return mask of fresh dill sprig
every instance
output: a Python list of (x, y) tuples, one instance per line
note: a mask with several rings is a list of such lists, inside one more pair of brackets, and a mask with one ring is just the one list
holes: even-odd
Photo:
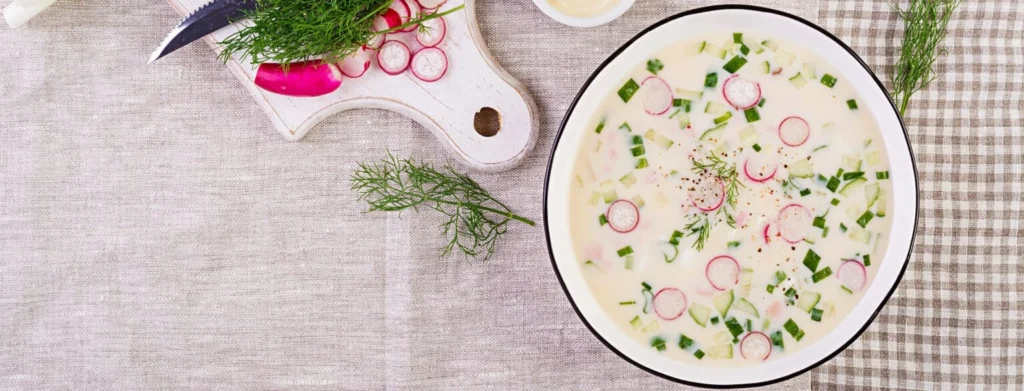
[(963, 0), (910, 0), (907, 8), (903, 9), (897, 4), (892, 5), (904, 23), (904, 35), (899, 58), (893, 67), (891, 74), (891, 82), (893, 86), (893, 97), (899, 106), (901, 116), (905, 114), (912, 96), (929, 85), (936, 77), (934, 66), (940, 52), (938, 48), (946, 36), (948, 24), (953, 13)]
[(726, 191), (726, 201), (729, 206), (735, 208), (737, 204), (740, 187), (745, 187), (739, 179), (738, 172), (735, 165), (729, 164), (717, 156), (713, 154), (708, 156), (708, 162), (697, 160), (692, 160), (693, 166), (693, 171), (698, 174), (710, 174), (722, 180), (725, 185)]
[(242, 29), (221, 42), (223, 49), (219, 55), (220, 59), (226, 62), (235, 53), (250, 60), (253, 65), (270, 62), (281, 64), (286, 67), (291, 63), (321, 58), (328, 62), (335, 62), (345, 58), (370, 41), (378, 34), (399, 30), (435, 18), (444, 16), (462, 9), (464, 4), (443, 12), (417, 15), (407, 23), (384, 32), (375, 32), (373, 28), (374, 19), (389, 7), (393, 0), (259, 0), (257, 9), (246, 13), (245, 18), (250, 19)]
[(375, 162), (361, 163), (351, 178), (351, 186), (359, 195), (359, 200), (369, 203), (369, 211), (399, 212), (410, 209), (417, 210), (421, 206), (435, 210), (447, 217), (441, 227), (448, 242), (442, 249), (442, 255), (448, 255), (457, 249), (468, 257), (487, 259), (494, 251), (497, 239), (507, 232), (508, 222), (517, 221), (534, 227), (533, 221), (513, 213), (509, 207), (499, 201), (467, 175), (456, 171), (450, 165), (438, 170), (428, 164), (406, 159), (400, 159), (389, 153), (388, 158)]
[(697, 237), (692, 246), (699, 251), (702, 251), (710, 235), (711, 228), (711, 224), (707, 214), (699, 213), (694, 215), (693, 220), (687, 224), (684, 229), (687, 233), (686, 236), (688, 237), (696, 235)]

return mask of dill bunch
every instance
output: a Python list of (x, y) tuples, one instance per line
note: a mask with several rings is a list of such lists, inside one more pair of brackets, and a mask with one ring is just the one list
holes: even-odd
[[(226, 62), (234, 53), (238, 53), (244, 58), (249, 58), (253, 65), (271, 62), (284, 65), (319, 58), (329, 62), (335, 62), (348, 56), (367, 43), (378, 33), (373, 30), (374, 19), (389, 7), (393, 0), (259, 0), (257, 9), (246, 13), (245, 17), (251, 20), (248, 26), (221, 42), (223, 48), (219, 58)], [(387, 31), (396, 31), (423, 21), (443, 16), (462, 9), (464, 5), (443, 12), (417, 15), (407, 23)]]
[[(735, 219), (728, 209), (736, 209), (740, 188), (745, 187), (740, 180), (736, 166), (728, 163), (716, 155), (712, 154), (707, 157), (707, 161), (692, 159), (692, 171), (699, 175), (710, 175), (719, 179), (724, 185), (726, 192), (725, 196), (726, 204), (718, 209), (718, 214), (725, 214), (727, 224), (735, 229)], [(713, 224), (707, 213), (696, 213), (684, 229), (689, 232), (686, 236), (696, 236), (692, 247), (700, 251), (705, 247), (706, 242), (709, 238)]]
[(904, 23), (904, 35), (899, 58), (892, 68), (891, 81), (893, 88), (893, 97), (897, 102), (901, 116), (905, 114), (912, 96), (929, 85), (936, 77), (934, 66), (940, 52), (938, 48), (946, 36), (948, 25), (952, 15), (962, 2), (962, 0), (911, 0), (905, 10), (897, 4), (892, 5)]
[(439, 170), (425, 163), (421, 163), (408, 159), (400, 159), (389, 153), (387, 158), (376, 162), (360, 163), (358, 169), (351, 175), (351, 186), (359, 195), (359, 200), (369, 203), (369, 211), (399, 212), (411, 209), (417, 211), (421, 207), (435, 210), (445, 216), (445, 220), (440, 226), (448, 242), (442, 249), (442, 255), (448, 255), (457, 249), (468, 257), (488, 259), (493, 254), (498, 238), (506, 233), (508, 224), (514, 220), (534, 227), (535, 222), (513, 213), (510, 208), (495, 198), (470, 177), (447, 166)]

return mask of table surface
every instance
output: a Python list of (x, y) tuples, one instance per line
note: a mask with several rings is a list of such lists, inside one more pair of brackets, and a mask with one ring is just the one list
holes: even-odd
[[(356, 162), (381, 158), (387, 152), (444, 163), (443, 150), (421, 127), (395, 114), (373, 110), (350, 112), (328, 120), (300, 143), (284, 142), (245, 91), (204, 45), (194, 45), (148, 67), (147, 56), (178, 18), (164, 2), (91, 2), (64, 0), (20, 30), (0, 29), (0, 143), (0, 363), (0, 389), (552, 389), (664, 389), (678, 387), (625, 363), (592, 336), (568, 305), (551, 269), (541, 229), (515, 226), (488, 263), (438, 257), (438, 222), (432, 214), (366, 214), (346, 181)], [(1022, 129), (1024, 13), (1016, 1), (968, 0), (954, 18), (934, 85), (916, 97), (906, 120), (920, 170), (921, 210), (916, 250), (902, 284), (863, 336), (835, 359), (775, 389), (1022, 389), (1024, 384), (1023, 242), (1024, 133)], [(526, 0), (480, 2), (482, 29), (495, 57), (531, 90), (543, 116), (540, 144), (523, 167), (503, 174), (474, 176), (522, 215), (541, 218), (541, 186), (548, 152), (561, 116), (590, 71), (630, 36), (669, 13), (713, 1), (642, 1), (623, 18), (601, 29), (574, 30), (547, 19)], [(882, 79), (887, 79), (903, 28), (886, 1), (778, 0), (754, 2), (792, 8), (832, 31), (857, 50)]]

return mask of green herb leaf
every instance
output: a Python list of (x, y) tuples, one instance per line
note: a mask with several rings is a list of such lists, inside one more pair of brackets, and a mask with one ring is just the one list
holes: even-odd
[(954, 12), (963, 0), (911, 0), (905, 10), (897, 2), (894, 6), (904, 24), (904, 35), (899, 58), (894, 65), (891, 74), (891, 82), (893, 86), (893, 98), (899, 105), (901, 116), (905, 114), (910, 98), (917, 92), (927, 87), (937, 76), (933, 71), (939, 52), (938, 48), (946, 36), (949, 22)]

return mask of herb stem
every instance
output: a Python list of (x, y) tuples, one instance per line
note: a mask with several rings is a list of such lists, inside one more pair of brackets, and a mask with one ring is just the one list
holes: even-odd
[(435, 198), (425, 198), (424, 201), (456, 206), (468, 208), (480, 211), (493, 213), (505, 217), (524, 223), (530, 226), (536, 226), (535, 222), (531, 220), (513, 213), (492, 208), (480, 205), (446, 200)]
[(937, 77), (934, 67), (940, 52), (939, 46), (946, 36), (948, 25), (952, 15), (964, 0), (911, 0), (905, 10), (897, 4), (892, 5), (904, 23), (904, 35), (899, 58), (892, 68), (891, 79), (894, 99), (898, 102), (900, 115), (904, 116), (913, 95), (928, 86)]

